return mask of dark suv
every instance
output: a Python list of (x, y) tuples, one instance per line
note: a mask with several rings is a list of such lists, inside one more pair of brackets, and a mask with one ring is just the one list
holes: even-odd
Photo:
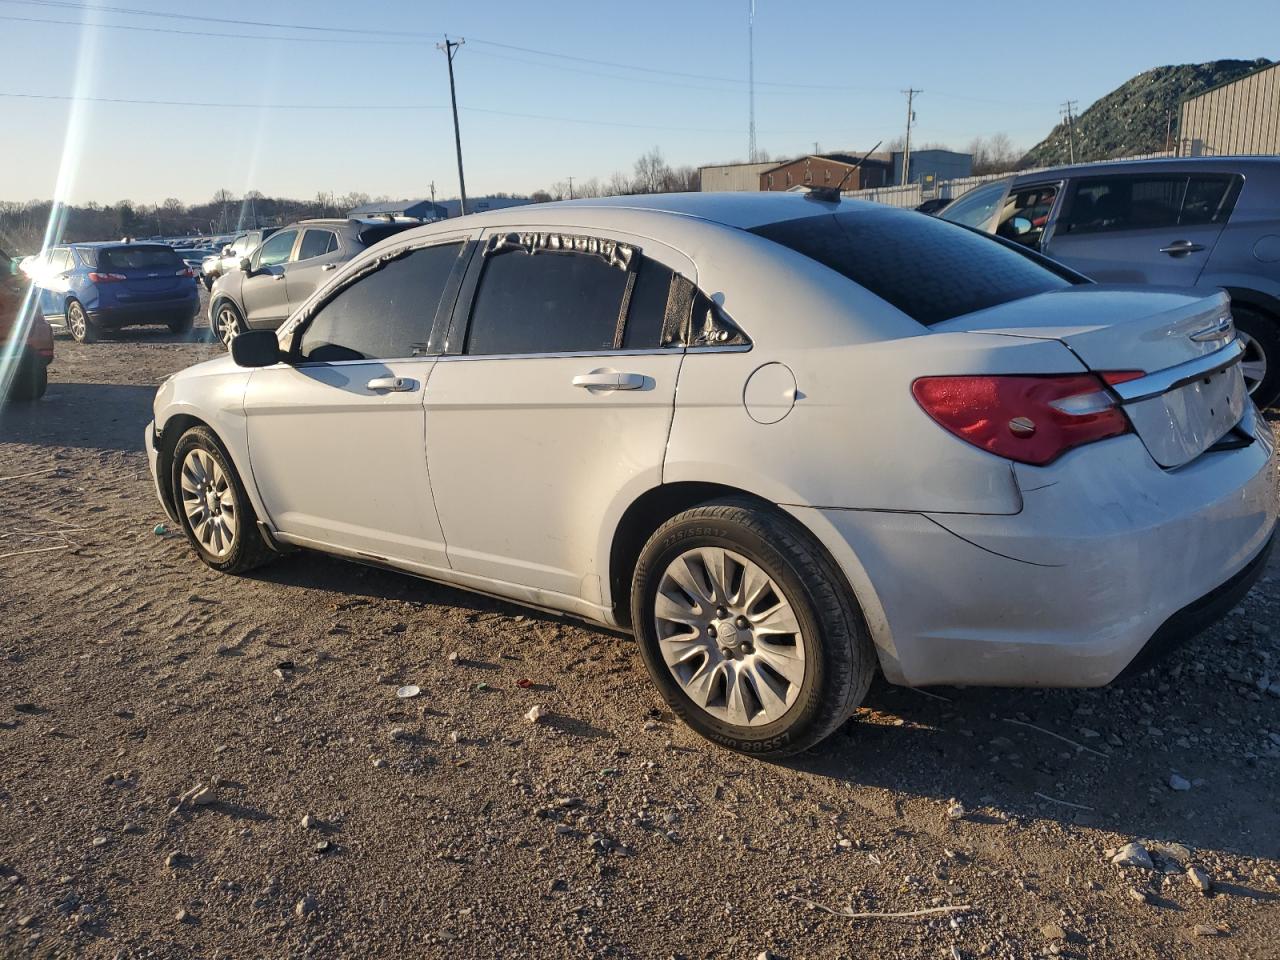
[(1236, 331), (1246, 350), (1241, 369), (1257, 406), (1265, 407), (1280, 401), (1280, 157), (1215, 157), (1113, 162), (1055, 168), (982, 184), (953, 201), (938, 214), (942, 218), (990, 232), (1041, 252), (1099, 282), (1221, 287), (1230, 294)]
[(210, 326), (213, 333), (227, 344), (244, 329), (275, 329), (341, 264), (351, 259), (364, 249), (402, 230), (421, 225), (421, 221), (414, 219), (368, 221), (352, 219), (314, 219), (301, 221), (278, 230), (239, 262), (239, 268), (226, 272), (214, 283), (210, 296)]

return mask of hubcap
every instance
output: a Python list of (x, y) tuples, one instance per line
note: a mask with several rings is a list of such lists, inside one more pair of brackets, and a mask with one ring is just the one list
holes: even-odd
[(225, 557), (231, 550), (236, 536), (237, 520), (235, 497), (228, 478), (218, 463), (205, 449), (193, 449), (184, 460), (181, 471), (181, 488), (183, 509), (193, 532), (206, 551), (217, 558)]
[(1237, 328), (1236, 334), (1244, 349), (1241, 359), (1241, 371), (1248, 391), (1251, 395), (1267, 376), (1267, 357), (1258, 341)]
[(654, 618), (660, 649), (669, 671), (686, 695), (703, 710), (720, 720), (739, 726), (758, 726), (780, 719), (796, 702), (806, 673), (805, 653), (799, 623), (785, 595), (769, 575), (754, 562), (728, 549), (702, 546), (683, 553), (672, 561), (661, 577), (655, 602)]
[(218, 314), (219, 334), (225, 345), (229, 348), (232, 340), (240, 333), (238, 316), (233, 308), (226, 306), (221, 309)]
[(71, 330), (74, 338), (78, 340), (83, 339), (85, 332), (85, 318), (81, 310), (77, 307), (72, 307), (69, 312), (69, 318)]

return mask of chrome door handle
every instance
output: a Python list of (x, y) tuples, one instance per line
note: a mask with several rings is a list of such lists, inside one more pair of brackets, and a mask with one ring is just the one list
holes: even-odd
[(337, 264), (331, 263), (330, 264), (326, 264), (321, 267), (322, 271), (331, 271), (337, 269)]
[(594, 372), (574, 376), (571, 383), (576, 387), (591, 389), (624, 390), (633, 390), (643, 388), (645, 381), (645, 376), (635, 373), (623, 373), (608, 371), (592, 371)]
[(281, 273), (272, 275), (273, 281), (279, 281), (285, 279), (285, 275)]
[(414, 379), (390, 376), (370, 379), (365, 386), (372, 391), (405, 392), (416, 390), (418, 385)]
[(1200, 244), (1185, 240), (1179, 240), (1159, 249), (1159, 252), (1167, 254), (1171, 256), (1176, 256), (1202, 251), (1206, 248)]

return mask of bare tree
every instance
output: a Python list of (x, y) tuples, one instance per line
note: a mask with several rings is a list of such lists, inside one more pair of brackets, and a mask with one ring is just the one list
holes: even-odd
[(972, 170), (975, 175), (1007, 172), (1015, 169), (1023, 151), (1015, 147), (1007, 134), (1000, 132), (987, 138), (977, 137), (969, 144), (967, 150), (973, 157)]
[(662, 156), (660, 148), (656, 146), (636, 160), (634, 167), (635, 180), (632, 186), (634, 191), (638, 193), (655, 193), (664, 191), (665, 182), (670, 171)]
[(615, 171), (610, 177), (603, 189), (605, 196), (619, 196), (631, 194), (633, 192), (631, 182), (621, 171)]

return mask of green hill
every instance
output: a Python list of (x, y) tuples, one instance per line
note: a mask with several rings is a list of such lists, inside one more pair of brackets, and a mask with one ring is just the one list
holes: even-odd
[[(1157, 152), (1165, 149), (1168, 117), (1172, 115), (1172, 138), (1176, 144), (1180, 103), (1183, 99), (1221, 83), (1228, 82), (1272, 62), (1264, 58), (1252, 60), (1220, 60), (1207, 63), (1157, 67), (1137, 75), (1094, 103), (1075, 118), (1074, 142), (1076, 163)], [(1047, 138), (1027, 152), (1020, 162), (1019, 167), (1052, 166), (1069, 162), (1068, 130), (1065, 121), (1056, 126)]]

